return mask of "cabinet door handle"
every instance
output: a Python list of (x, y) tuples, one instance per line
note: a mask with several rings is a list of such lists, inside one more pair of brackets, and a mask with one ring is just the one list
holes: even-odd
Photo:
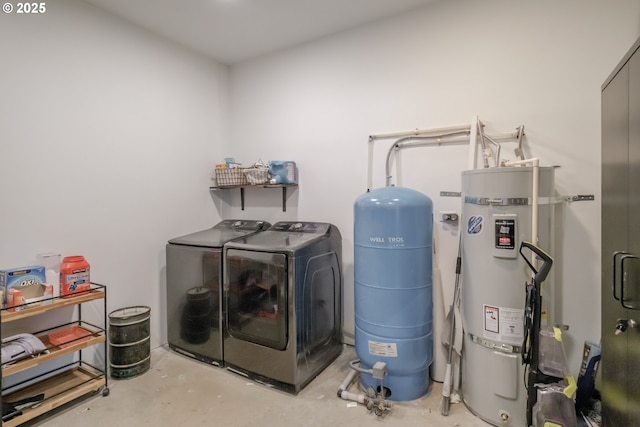
[(635, 328), (638, 326), (638, 322), (633, 319), (619, 319), (616, 321), (615, 332), (614, 330), (615, 335), (619, 335), (625, 332), (629, 328), (627, 327)]
[(617, 293), (618, 281), (617, 277), (617, 273), (618, 267), (617, 268), (618, 261), (618, 257), (622, 255), (627, 255), (628, 253), (624, 251), (616, 251), (613, 255), (613, 279), (612, 288), (613, 296), (615, 300), (620, 301), (620, 298)]
[(627, 267), (626, 269), (627, 260), (632, 259), (638, 259), (638, 257), (634, 255), (629, 254), (625, 254), (620, 258), (621, 272), (620, 301), (623, 308), (636, 310), (640, 309), (636, 306), (630, 305), (625, 304), (625, 284), (628, 280), (627, 279), (628, 275), (627, 274)]

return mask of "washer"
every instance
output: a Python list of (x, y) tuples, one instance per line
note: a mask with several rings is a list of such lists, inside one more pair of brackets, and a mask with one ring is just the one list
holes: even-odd
[(224, 293), (226, 305), (225, 366), (232, 371), (291, 393), (296, 394), (338, 356), (342, 350), (342, 240), (338, 228), (328, 223), (304, 222), (278, 222), (266, 231), (229, 242), (224, 247)]
[(223, 330), (222, 279), (222, 248), (225, 243), (237, 238), (254, 234), (269, 228), (270, 224), (264, 221), (234, 220), (223, 220), (212, 228), (172, 239), (166, 246), (167, 302), (168, 342), (171, 349), (196, 359), (219, 366), (223, 366)]

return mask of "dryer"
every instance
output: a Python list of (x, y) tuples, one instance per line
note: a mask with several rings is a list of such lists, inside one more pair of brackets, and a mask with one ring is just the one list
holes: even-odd
[(219, 366), (223, 365), (223, 322), (224, 318), (222, 301), (222, 248), (224, 243), (240, 237), (251, 235), (269, 228), (270, 224), (264, 221), (232, 220), (223, 220), (212, 228), (172, 239), (166, 244), (167, 310), (168, 343), (171, 349), (196, 359)]
[(224, 337), (225, 365), (228, 369), (285, 391), (296, 394), (335, 359), (342, 352), (342, 239), (338, 228), (332, 224), (311, 222), (278, 222), (266, 231), (229, 242), (224, 247), (224, 295), (226, 306), (226, 332)]

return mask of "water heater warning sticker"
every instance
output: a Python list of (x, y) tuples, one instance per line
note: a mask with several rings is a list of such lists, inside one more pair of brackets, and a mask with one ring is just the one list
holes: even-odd
[(377, 356), (394, 357), (398, 357), (397, 348), (396, 343), (384, 343), (380, 342), (368, 341), (369, 354)]
[(524, 338), (524, 330), (523, 326), (524, 314), (524, 309), (498, 307), (496, 306), (484, 305), (483, 308), (484, 317), (483, 322), (483, 338), (514, 345), (521, 345)]
[(500, 332), (498, 319), (499, 315), (499, 307), (493, 307), (485, 305), (484, 308), (485, 317), (484, 322), (484, 327), (485, 331), (489, 332), (496, 333), (496, 334)]

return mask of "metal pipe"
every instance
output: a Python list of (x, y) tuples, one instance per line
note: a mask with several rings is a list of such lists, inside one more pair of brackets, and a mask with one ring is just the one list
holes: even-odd
[(448, 141), (450, 140), (443, 141), (442, 138), (448, 138), (463, 135), (467, 135), (471, 132), (468, 129), (464, 130), (449, 131), (445, 133), (441, 133), (436, 135), (424, 136), (407, 136), (396, 141), (390, 148), (387, 154), (385, 171), (386, 175), (386, 186), (391, 186), (391, 158), (394, 151), (403, 148), (411, 143), (411, 145), (418, 145), (418, 141), (420, 145), (431, 144), (438, 144), (438, 145), (450, 143), (455, 143), (460, 141)]
[[(438, 135), (422, 136), (410, 136), (399, 139), (392, 145), (387, 153), (385, 175), (386, 179), (385, 186), (391, 185), (391, 158), (395, 151), (399, 151), (400, 149), (412, 146), (429, 145), (437, 145), (462, 143), (466, 143), (468, 139), (465, 137), (474, 136), (469, 129), (465, 130), (451, 131), (447, 133), (442, 133)], [(499, 140), (510, 141), (517, 137), (516, 133), (504, 133), (490, 136), (486, 134), (482, 134), (482, 136), (496, 146), (496, 162), (495, 167), (499, 166), (500, 148)]]
[[(397, 144), (400, 145), (396, 148), (405, 148), (414, 146), (429, 145), (447, 145), (457, 143), (467, 143), (468, 139), (467, 137), (470, 133), (469, 131), (465, 131), (460, 133), (460, 135), (453, 135), (444, 137), (447, 140), (442, 140), (443, 137), (421, 137), (413, 138), (414, 139)], [(416, 138), (427, 138), (423, 141), (419, 140)]]
[[(532, 233), (531, 240), (534, 245), (538, 246), (538, 227), (539, 185), (539, 158), (533, 158), (517, 161), (513, 161), (505, 163), (505, 166), (517, 166), (530, 164), (533, 166), (532, 203)], [(537, 257), (533, 257), (533, 263), (534, 267), (537, 267)]]
[(395, 158), (395, 162), (396, 180), (395, 179), (396, 186), (402, 187), (403, 186), (402, 177), (401, 170), (402, 172), (402, 156), (397, 153), (403, 146), (404, 144), (408, 144), (412, 141), (408, 141), (408, 142), (398, 145), (395, 150), (396, 152), (393, 157)]
[(431, 136), (435, 134), (464, 130), (470, 130), (470, 125), (459, 125), (457, 126), (446, 127), (431, 129), (416, 129), (412, 131), (399, 132), (383, 134), (378, 134), (370, 135), (368, 140), (369, 144), (368, 155), (367, 184), (367, 189), (370, 190), (373, 186), (373, 144), (375, 140), (422, 136)]
[[(469, 139), (468, 165), (468, 169), (472, 170), (476, 169), (477, 153), (477, 132), (470, 132)], [(477, 129), (478, 123), (478, 116), (473, 116), (472, 119), (470, 128)]]
[(368, 151), (368, 155), (367, 178), (367, 191), (371, 191), (373, 184), (373, 165), (374, 143), (374, 139), (371, 137), (369, 137)]
[(428, 129), (416, 129), (412, 131), (398, 132), (394, 133), (369, 135), (369, 140), (371, 140), (401, 138), (413, 136), (432, 136), (436, 134), (454, 132), (468, 130), (466, 131), (470, 131), (470, 125), (457, 125), (459, 126), (444, 127), (440, 128)]
[[(468, 140), (456, 139), (462, 135), (469, 135), (473, 143), (476, 135), (471, 131), (473, 124), (429, 129), (416, 129), (412, 131), (401, 132), (382, 134), (374, 134), (369, 136), (368, 145), (367, 189), (370, 190), (373, 186), (373, 180), (374, 142), (381, 139), (399, 138), (392, 146), (387, 154), (385, 174), (386, 172), (386, 186), (389, 186), (391, 181), (390, 168), (391, 170), (390, 161), (393, 150), (403, 148), (410, 145), (449, 144), (463, 142)], [(486, 137), (495, 145), (498, 152), (496, 166), (498, 166), (500, 148), (499, 141), (511, 141), (518, 138), (521, 138), (523, 125), (518, 130), (518, 132), (491, 135), (490, 137), (482, 132), (483, 125), (476, 117), (476, 130), (482, 134), (481, 143), (483, 146), (483, 151), (486, 150), (486, 145), (483, 138)], [(486, 162), (486, 154), (482, 152)], [(448, 138), (443, 142), (441, 138)], [(487, 163), (485, 167), (489, 167)]]
[(489, 168), (487, 149), (487, 148), (483, 131), (483, 126), (482, 122), (478, 120), (476, 128), (480, 138), (480, 142), (482, 149), (483, 164), (484, 168)]
[[(371, 396), (360, 393), (353, 393), (348, 391), (348, 388), (359, 373), (364, 373), (373, 374), (373, 369), (364, 369), (359, 366), (361, 360), (357, 359), (349, 362), (350, 371), (347, 375), (338, 389), (337, 396), (342, 399), (357, 402), (366, 405), (367, 409), (374, 412), (379, 417), (381, 417), (390, 411), (392, 407), (392, 402), (385, 400), (384, 394), (372, 395)], [(384, 390), (381, 383), (381, 392)]]
[(349, 367), (355, 371), (372, 375), (373, 371), (370, 369), (366, 369), (362, 368), (359, 366), (360, 362), (360, 358), (349, 362)]
[(339, 387), (339, 391), (342, 391), (347, 390), (353, 381), (355, 377), (358, 373), (359, 372), (353, 369), (350, 369), (349, 372)]
[(345, 390), (342, 390), (338, 392), (338, 396), (343, 399), (353, 401), (364, 404), (367, 404), (368, 400), (368, 397), (363, 394), (360, 394), (349, 392)]
[(500, 154), (501, 148), (500, 144), (491, 137), (488, 135), (484, 134), (483, 136), (494, 146), (496, 150), (494, 162), (494, 166), (496, 167), (500, 166)]
[(516, 138), (518, 143), (518, 147), (514, 150), (515, 155), (521, 158), (519, 159), (521, 160), (525, 160), (525, 158), (524, 154), (522, 150), (522, 139), (524, 135), (524, 125), (522, 125), (517, 128), (517, 134)]

